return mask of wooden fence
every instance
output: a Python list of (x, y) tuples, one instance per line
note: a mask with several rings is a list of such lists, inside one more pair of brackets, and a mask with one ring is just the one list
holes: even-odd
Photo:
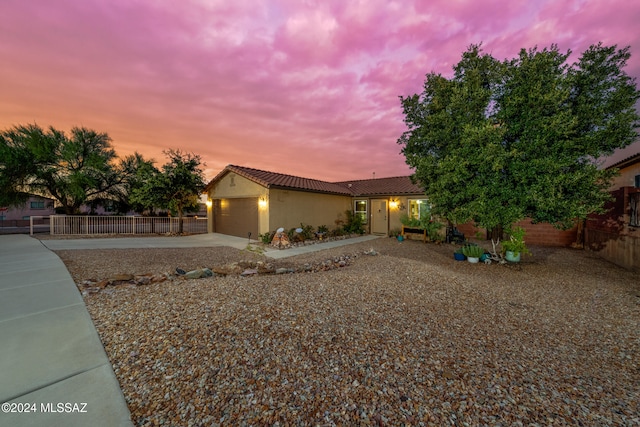
[[(171, 234), (178, 233), (180, 229), (180, 219), (175, 217), (152, 217), (130, 216), (92, 216), (84, 215), (80, 216), (50, 215), (50, 235), (94, 235), (117, 234)], [(182, 233), (199, 234), (207, 233), (207, 217), (184, 217), (182, 225)]]

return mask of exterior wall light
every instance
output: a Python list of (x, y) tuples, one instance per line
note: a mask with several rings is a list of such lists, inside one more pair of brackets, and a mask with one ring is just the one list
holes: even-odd
[(207, 208), (211, 208), (212, 206), (212, 201), (211, 199), (207, 199), (206, 202), (206, 204)]
[(267, 207), (267, 199), (263, 197), (261, 197), (260, 199), (259, 197), (258, 204), (259, 208), (264, 209)]

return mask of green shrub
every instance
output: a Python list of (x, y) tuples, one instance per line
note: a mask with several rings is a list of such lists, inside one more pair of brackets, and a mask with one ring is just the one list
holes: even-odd
[(310, 225), (306, 225), (302, 223), (300, 223), (300, 224), (302, 231), (299, 233), (303, 240), (307, 240), (312, 239), (315, 237), (314, 227)]
[(267, 244), (271, 243), (272, 240), (275, 234), (275, 232), (267, 232), (265, 233), (259, 235), (259, 236), (262, 243)]
[(524, 241), (525, 231), (522, 227), (516, 227), (507, 231), (510, 237), (510, 239), (502, 242), (502, 249), (505, 251), (512, 251), (515, 255), (519, 254), (526, 255), (530, 253)]
[(348, 210), (344, 212), (346, 216), (346, 221), (343, 227), (344, 231), (348, 234), (364, 234), (365, 231), (363, 225), (362, 219), (359, 215), (355, 215), (352, 211)]
[(425, 224), (425, 229), (427, 233), (427, 234), (432, 241), (437, 241), (442, 240), (442, 234), (441, 236), (440, 231), (443, 227), (445, 225), (441, 223), (436, 221), (430, 221)]

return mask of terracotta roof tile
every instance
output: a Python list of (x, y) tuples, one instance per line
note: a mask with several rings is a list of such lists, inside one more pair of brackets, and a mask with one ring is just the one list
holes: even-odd
[(352, 196), (385, 195), (416, 194), (421, 194), (425, 192), (418, 186), (413, 184), (409, 176), (337, 182), (329, 182), (267, 171), (234, 165), (229, 165), (212, 180), (204, 191), (208, 191), (211, 186), (229, 172), (235, 173), (258, 184), (268, 188), (272, 187), (335, 194), (340, 194)]
[(409, 194), (424, 193), (424, 190), (417, 185), (413, 183), (409, 176), (394, 177), (371, 179), (339, 182), (335, 183), (349, 188), (354, 196), (383, 195), (394, 195)]
[(261, 170), (233, 165), (229, 165), (226, 169), (266, 187), (273, 187), (286, 188), (325, 193), (329, 193), (351, 195), (351, 192), (346, 188), (336, 184), (323, 181)]

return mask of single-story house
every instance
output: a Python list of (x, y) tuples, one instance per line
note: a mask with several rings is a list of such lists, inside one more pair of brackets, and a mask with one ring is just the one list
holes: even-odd
[(370, 179), (336, 182), (329, 182), (228, 164), (206, 187), (208, 214), (208, 231), (243, 237), (251, 237), (257, 239), (259, 235), (272, 232), (281, 227), (287, 229), (299, 227), (303, 224), (317, 228), (323, 225), (330, 230), (335, 229), (340, 222), (346, 220), (345, 211), (349, 210), (362, 218), (367, 233), (385, 235), (391, 230), (402, 228), (400, 219), (403, 214), (419, 219), (421, 210), (429, 209), (424, 191), (412, 182), (409, 176)]

